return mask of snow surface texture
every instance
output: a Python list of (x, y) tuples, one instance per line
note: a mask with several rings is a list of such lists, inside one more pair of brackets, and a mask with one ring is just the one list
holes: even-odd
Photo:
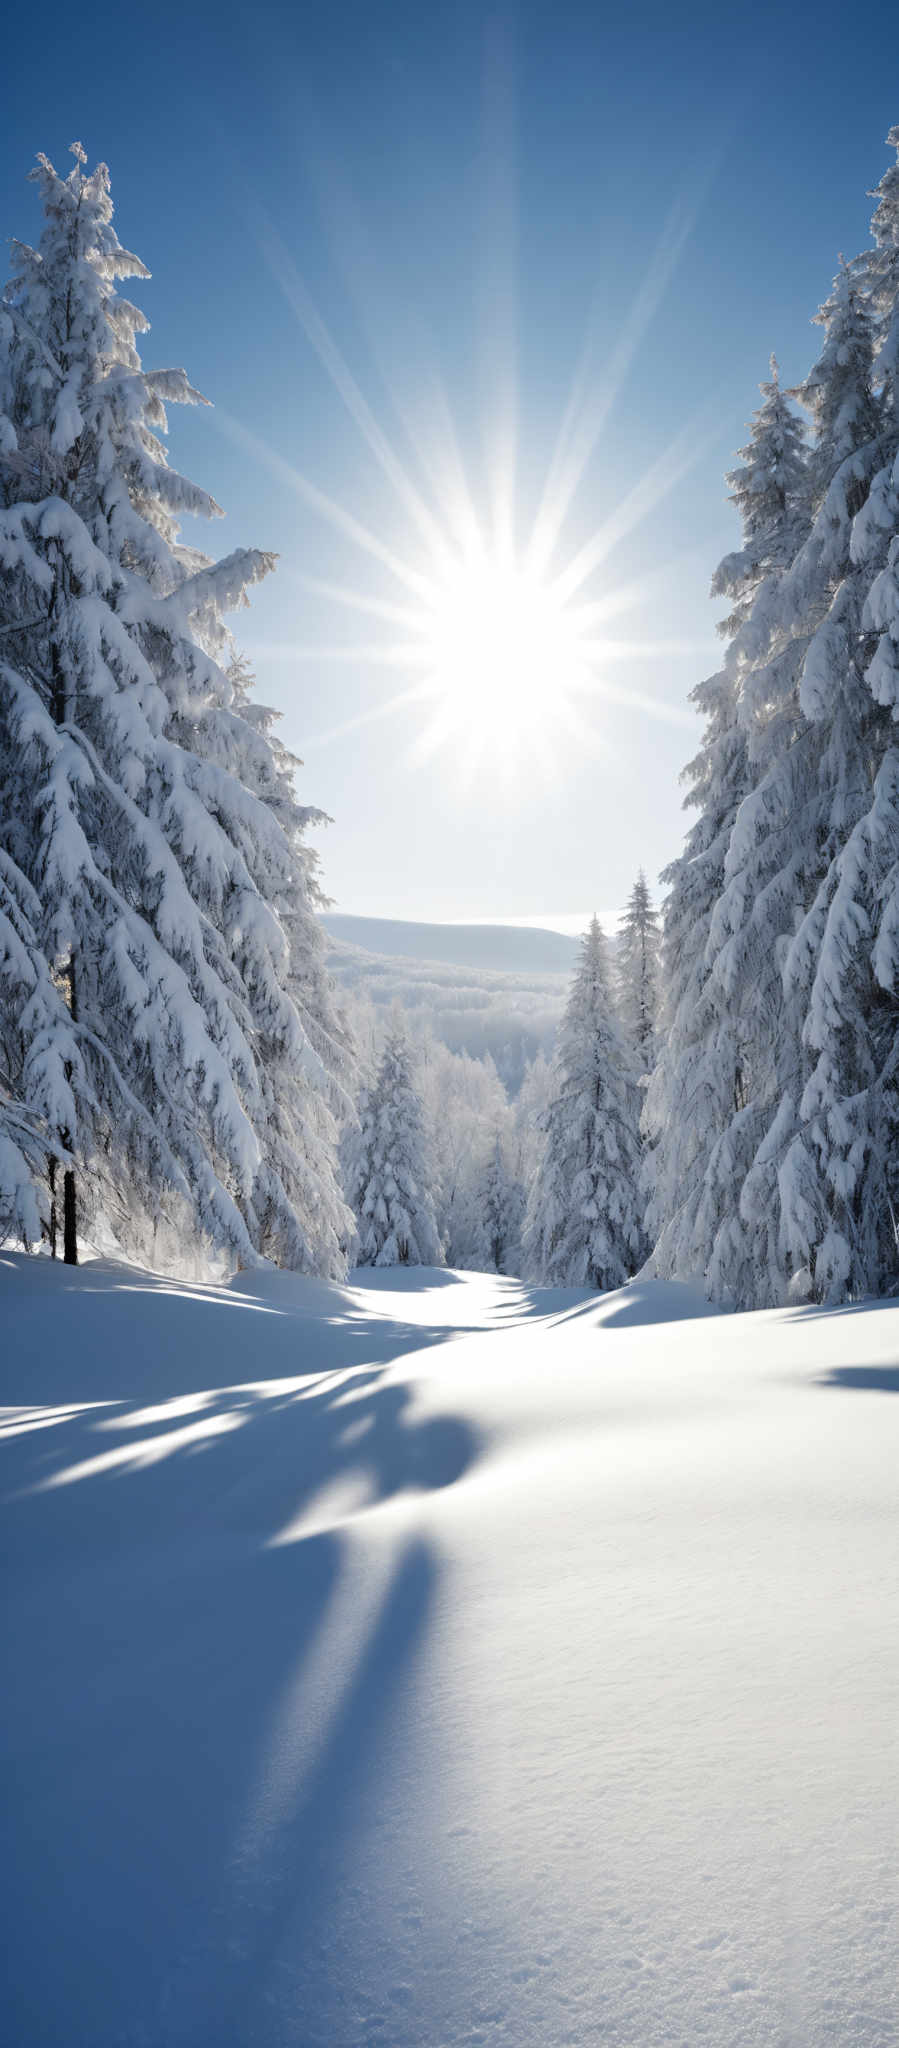
[(899, 1307), (718, 1317), (686, 1288), (647, 1281), (606, 1297), (538, 1294), (508, 1280), (430, 1271), (368, 1273), (346, 1287), (279, 1274), (245, 1275), (229, 1289), (189, 1288), (112, 1265), (69, 1270), (13, 1256), (0, 1260), (9, 1597), (1, 1751), (13, 1812), (3, 1864), (4, 2039), (20, 2047), (409, 2048), (804, 2044), (884, 2048), (896, 2038), (899, 1643), (895, 1504), (899, 1415)]

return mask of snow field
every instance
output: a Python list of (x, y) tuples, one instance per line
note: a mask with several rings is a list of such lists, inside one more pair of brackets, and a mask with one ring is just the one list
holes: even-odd
[(187, 1288), (114, 1266), (66, 1270), (12, 1257), (0, 1260), (9, 1672), (0, 1725), (13, 1817), (2, 1899), (9, 1949), (8, 2038), (18, 2044), (234, 2044), (234, 2048), (409, 2048), (805, 2044), (884, 2048), (896, 2038), (899, 1545), (896, 1539), (899, 1307), (715, 1317), (689, 1289), (648, 1282), (600, 1299), (471, 1274), (367, 1272), (346, 1288), (280, 1274), (243, 1276), (231, 1289)]

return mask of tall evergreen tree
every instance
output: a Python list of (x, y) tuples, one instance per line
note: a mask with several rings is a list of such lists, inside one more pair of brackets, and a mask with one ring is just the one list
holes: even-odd
[[(821, 832), (829, 862), (784, 963), (788, 991), (800, 1014), (808, 1074), (796, 1112), (782, 1118), (777, 1156), (784, 1247), (796, 1290), (823, 1301), (881, 1289), (893, 1283), (899, 1266), (899, 988), (899, 752), (894, 739), (899, 707), (899, 164), (892, 165), (880, 183), (873, 223), (875, 246), (866, 264), (877, 341), (873, 380), (880, 412), (863, 483), (871, 482), (852, 523), (847, 568), (810, 650), (803, 682), (802, 707), (838, 769)], [(899, 152), (899, 126), (887, 140)]]
[[(287, 761), (227, 668), (234, 650), (222, 618), (273, 565), (273, 556), (241, 549), (217, 564), (177, 540), (182, 514), (217, 515), (215, 501), (169, 466), (162, 442), (168, 402), (201, 402), (181, 370), (142, 371), (135, 339), (148, 322), (116, 289), (118, 279), (149, 274), (117, 241), (105, 166), (88, 175), (84, 151), (74, 145), (75, 167), (64, 180), (42, 156), (35, 173), (46, 218), (38, 249), (14, 245), (14, 275), (0, 310), (0, 851), (26, 882), (23, 904), (43, 972), (40, 1050), (20, 1062), (23, 1109), (41, 1120), (63, 1160), (65, 1257), (76, 1258), (77, 1207), (88, 1229), (105, 1209), (125, 1247), (147, 1250), (147, 1230), (163, 1196), (178, 1200), (182, 1225), (246, 1264), (265, 1256), (311, 1271), (340, 1272), (346, 1221), (336, 1184), (331, 1106), (342, 1056), (314, 918), (315, 878), (303, 837), (310, 817), (294, 800)], [(30, 1039), (33, 974), (22, 957), (2, 979), (3, 1042)]]
[(648, 1076), (654, 1064), (658, 1001), (659, 955), (660, 938), (658, 913), (652, 901), (645, 874), (641, 867), (620, 921), (615, 958), (615, 976), (619, 1016), (626, 1042), (632, 1047), (638, 1075)]
[(356, 1217), (355, 1259), (359, 1266), (442, 1265), (443, 1253), (437, 1229), (434, 1200), (434, 1167), (426, 1131), (422, 1101), (414, 1083), (412, 1050), (401, 1017), (395, 1013), (373, 1086), (363, 1094), (359, 1110), (359, 1128), (346, 1140), (346, 1193)]
[(79, 1059), (68, 1012), (46, 962), (39, 942), (40, 904), (24, 875), (6, 853), (0, 851), (0, 1243), (12, 1240), (28, 1248), (46, 1236), (55, 1248), (58, 1219), (56, 1203), (57, 1178), (72, 1166), (59, 1135), (59, 1119), (52, 1121), (57, 1088), (66, 1089), (62, 1056), (73, 1066)]
[(685, 773), (691, 786), (686, 802), (699, 811), (681, 856), (666, 871), (658, 1061), (648, 1087), (643, 1122), (649, 1145), (644, 1171), (655, 1269), (665, 1277), (704, 1271), (723, 1217), (730, 1213), (730, 1177), (724, 1144), (749, 1103), (750, 1085), (739, 1019), (723, 988), (720, 956), (724, 934), (716, 923), (735, 820), (751, 785), (750, 745), (743, 709), (748, 677), (770, 659), (781, 579), (807, 529), (807, 492), (802, 430), (780, 387), (774, 358), (771, 379), (761, 386), (763, 400), (739, 466), (727, 478), (743, 524), (743, 547), (723, 559), (713, 581), (712, 594), (727, 598), (731, 608), (719, 630), (730, 639), (722, 671), (693, 690), (692, 699), (706, 723), (701, 749)]
[(797, 1183), (784, 1161), (802, 1118), (800, 1106), (810, 1067), (803, 1035), (807, 998), (795, 973), (783, 976), (803, 914), (814, 901), (842, 832), (868, 781), (866, 759), (872, 707), (856, 659), (863, 592), (851, 559), (852, 526), (880, 458), (880, 418), (872, 387), (873, 335), (859, 265), (844, 265), (818, 318), (825, 342), (815, 366), (797, 392), (811, 415), (814, 436), (809, 463), (813, 523), (780, 585), (772, 659), (751, 677), (742, 706), (754, 784), (734, 826), (717, 924), (723, 940), (717, 965), (746, 1049), (747, 1105), (739, 1126), (734, 1119), (721, 1153), (731, 1189), (707, 1268), (712, 1292), (746, 1307), (781, 1299), (795, 1282), (797, 1241), (788, 1211)]
[(582, 1286), (603, 1290), (621, 1285), (637, 1268), (645, 1250), (640, 1219), (639, 1092), (633, 1078), (632, 1064), (615, 1019), (603, 934), (595, 915), (582, 944), (581, 956), (561, 1028), (555, 1064), (555, 1092), (546, 1116), (546, 1145), (538, 1175), (530, 1194), (525, 1231), (525, 1264), (530, 1277), (545, 1285)]
[(819, 885), (835, 800), (841, 787), (858, 782), (859, 686), (848, 660), (836, 708), (839, 732), (810, 726), (801, 705), (807, 672), (818, 656), (813, 642), (848, 566), (852, 517), (861, 502), (875, 456), (878, 419), (871, 388), (872, 340), (868, 316), (853, 267), (844, 266), (818, 319), (826, 334), (819, 360), (797, 393), (812, 415), (814, 434), (808, 469), (812, 526), (770, 594), (766, 654), (743, 676), (738, 715), (746, 733), (751, 786), (734, 822), (710, 942), (721, 1001), (741, 1048), (743, 1094), (716, 1148), (710, 1172), (708, 1280), (713, 1295), (747, 1307), (783, 1296), (788, 1278), (776, 1178), (785, 1125), (802, 1092), (801, 1021), (783, 979), (784, 961), (802, 913)]
[(491, 1270), (504, 1275), (517, 1275), (521, 1272), (525, 1193), (509, 1156), (507, 1136), (498, 1126), (478, 1178), (478, 1219), (475, 1266), (477, 1270)]
[(482, 1228), (482, 1181), (489, 1134), (509, 1120), (508, 1100), (491, 1056), (477, 1060), (464, 1053), (454, 1053), (430, 1036), (424, 1040), (419, 1076), (434, 1175), (434, 1189), (437, 1226), (447, 1264), (457, 1268), (481, 1268), (485, 1257)]
[(797, 393), (810, 413), (814, 438), (808, 463), (809, 531), (786, 522), (776, 567), (740, 624), (735, 716), (745, 739), (747, 791), (728, 832), (721, 883), (704, 951), (709, 1007), (736, 1059), (741, 1086), (711, 1145), (678, 1212), (670, 1162), (688, 1159), (689, 1108), (704, 1070), (699, 1050), (655, 1076), (650, 1098), (657, 1117), (668, 1108), (672, 1124), (658, 1144), (668, 1175), (655, 1202), (659, 1270), (705, 1270), (712, 1294), (744, 1306), (764, 1305), (791, 1293), (826, 1301), (884, 1288), (896, 1275), (899, 1181), (899, 761), (894, 722), (899, 703), (899, 313), (899, 168), (892, 166), (878, 190), (873, 252), (842, 269), (819, 317), (825, 338), (817, 363)]
[(527, 1067), (515, 1104), (515, 1118), (519, 1175), (527, 1192), (536, 1178), (545, 1147), (545, 1132), (546, 1116), (553, 1091), (553, 1068), (542, 1047)]

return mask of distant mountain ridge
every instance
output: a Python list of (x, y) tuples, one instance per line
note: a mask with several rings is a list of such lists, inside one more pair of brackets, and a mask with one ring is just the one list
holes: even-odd
[(492, 1058), (510, 1094), (516, 1094), (528, 1065), (541, 1050), (550, 1057), (578, 951), (577, 939), (541, 928), (494, 925), (443, 924), (374, 918), (329, 912), (321, 920), (328, 944), (328, 969), (351, 1005), (358, 997), (382, 1010), (398, 1000), (406, 1012), (414, 1035), (430, 1031), (452, 1051), (478, 1059)]
[(444, 924), (377, 918), (326, 911), (320, 921), (333, 941), (377, 956), (448, 964), (504, 974), (570, 975), (578, 958), (579, 940), (544, 928), (490, 924)]

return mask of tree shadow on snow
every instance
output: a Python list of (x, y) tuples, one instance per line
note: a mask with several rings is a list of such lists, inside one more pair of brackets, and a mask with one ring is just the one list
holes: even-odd
[(822, 1388), (841, 1388), (853, 1390), (899, 1393), (899, 1366), (879, 1365), (864, 1366), (847, 1366), (834, 1368), (816, 1382)]
[[(0, 1395), (8, 1403), (118, 1400), (123, 1384), (156, 1400), (199, 1389), (363, 1365), (384, 1366), (411, 1351), (450, 1340), (460, 1325), (433, 1318), (427, 1325), (365, 1311), (339, 1286), (286, 1274), (244, 1275), (230, 1287), (192, 1286), (112, 1264), (73, 1269), (6, 1256), (0, 1268), (13, 1267), (13, 1286), (4, 1286), (4, 1323)], [(97, 1322), (69, 1304), (74, 1296), (103, 1315), (103, 1347), (90, 1341)]]
[[(8, 2037), (34, 2048), (68, 2039), (107, 2044), (338, 2042), (347, 1987), (333, 1946), (342, 1882), (370, 1816), (369, 1790), (404, 1727), (410, 1678), (426, 1637), (438, 1580), (437, 1556), (403, 1519), (374, 1521), (375, 1542), (354, 1545), (340, 1527), (347, 1508), (376, 1510), (409, 1489), (445, 1487), (463, 1475), (477, 1451), (471, 1430), (458, 1416), (413, 1419), (408, 1386), (388, 1380), (384, 1366), (443, 1334), (362, 1315), (308, 1326), (309, 1358), (297, 1364), (298, 1317), (265, 1315), (265, 1347), (254, 1344), (253, 1312), (244, 1303), (147, 1287), (137, 1316), (125, 1282), (90, 1317), (97, 1353), (72, 1357), (77, 1331), (62, 1292), (56, 1324), (35, 1295), (25, 1362), (30, 1404), (5, 1444), (6, 1546), (17, 1590), (6, 1627), (8, 1681), (0, 1708), (4, 1749), (17, 1789), (0, 1890), (10, 1964), (5, 2004)], [(286, 2033), (275, 2009), (286, 1956), (310, 2003)], [(126, 1345), (135, 1400), (116, 1400), (117, 1346)], [(116, 1405), (66, 1410), (66, 1399)]]
[(526, 1321), (571, 1320), (596, 1309), (603, 1297), (594, 1291), (581, 1288), (550, 1288), (517, 1281), (509, 1283), (515, 1289), (505, 1306), (494, 1312), (493, 1320), (498, 1323), (518, 1324)]
[(899, 1308), (899, 1296), (890, 1296), (863, 1298), (858, 1300), (830, 1305), (817, 1304), (787, 1308), (784, 1312), (792, 1320), (809, 1321), (823, 1319), (831, 1320), (838, 1317), (875, 1314)]
[(430, 1292), (434, 1290), (464, 1284), (465, 1276), (462, 1272), (448, 1268), (407, 1266), (394, 1266), (385, 1268), (367, 1267), (351, 1269), (347, 1279), (347, 1286), (389, 1292)]
[(594, 1318), (597, 1329), (608, 1330), (666, 1324), (716, 1316), (722, 1312), (706, 1299), (698, 1286), (687, 1283), (635, 1278), (621, 1287), (600, 1292), (579, 1288), (550, 1288), (517, 1282), (517, 1294), (496, 1318), (516, 1321), (550, 1318), (567, 1322), (590, 1315)]

